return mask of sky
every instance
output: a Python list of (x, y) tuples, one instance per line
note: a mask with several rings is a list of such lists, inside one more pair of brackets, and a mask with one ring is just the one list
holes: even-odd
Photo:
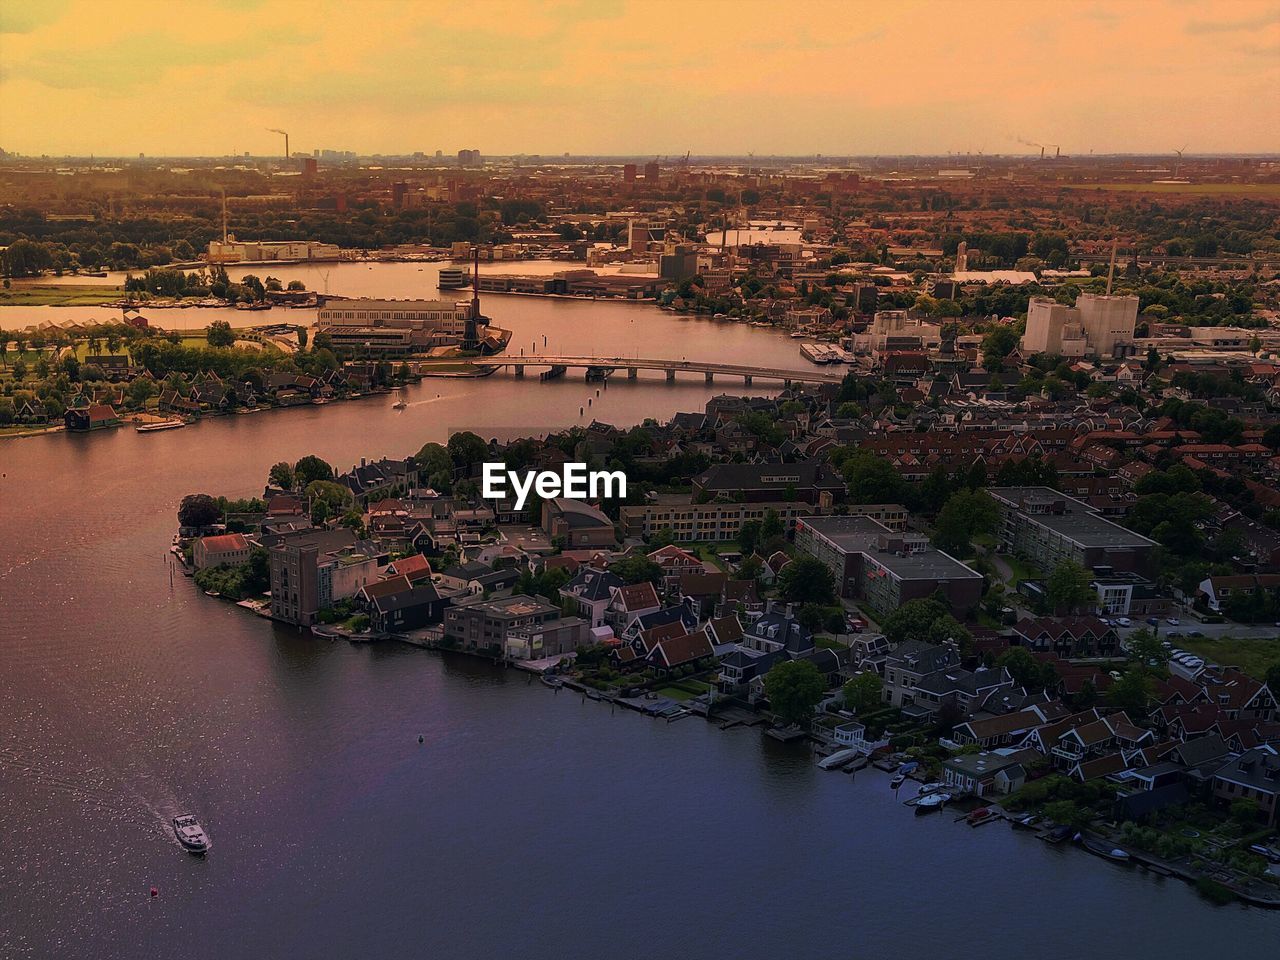
[(0, 148), (29, 155), (168, 156), (282, 153), (282, 138), (268, 128), (289, 130), (291, 150), (337, 149), (369, 154), (478, 148), (483, 154), (712, 155), (1039, 153), (1030, 143), (1059, 145), (1063, 153), (1280, 152), (1280, 0), (956, 0), (828, 3), (823, 0), (567, 0), (560, 2), (485, 0), (0, 0)]

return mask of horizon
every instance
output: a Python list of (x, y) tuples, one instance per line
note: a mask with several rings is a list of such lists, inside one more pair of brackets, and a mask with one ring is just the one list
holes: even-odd
[(1211, 15), (1186, 0), (1167, 0), (1119, 7), (1096, 2), (1063, 9), (1040, 0), (1012, 5), (993, 0), (962, 6), (813, 3), (795, 11), (760, 4), (487, 4), (474, 11), (437, 3), (340, 4), (291, 0), (220, 0), (194, 33), (167, 5), (148, 0), (101, 5), (81, 0), (52, 0), (36, 9), (0, 0), (0, 147), (26, 157), (271, 157), (284, 153), (279, 130), (289, 130), (291, 153), (327, 149), (379, 157), (478, 149), (484, 156), (601, 157), (671, 156), (789, 158), (1037, 156), (1042, 144), (1067, 156), (1258, 155), (1280, 151), (1280, 9), (1272, 3), (1241, 0), (1213, 5)]

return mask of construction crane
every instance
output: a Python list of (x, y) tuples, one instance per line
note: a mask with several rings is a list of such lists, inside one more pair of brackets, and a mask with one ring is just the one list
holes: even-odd
[(289, 134), (283, 130), (275, 128), (267, 128), (269, 132), (279, 134), (284, 137), (284, 156), (287, 161), (290, 157), (289, 146)]

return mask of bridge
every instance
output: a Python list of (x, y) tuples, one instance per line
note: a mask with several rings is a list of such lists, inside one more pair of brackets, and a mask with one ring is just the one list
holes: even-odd
[(583, 369), (587, 379), (603, 379), (620, 370), (626, 370), (628, 379), (636, 380), (640, 370), (664, 371), (667, 382), (675, 382), (678, 373), (701, 374), (707, 383), (713, 383), (716, 376), (741, 377), (745, 385), (750, 385), (757, 379), (776, 381), (788, 386), (794, 383), (815, 384), (840, 384), (848, 370), (843, 366), (835, 370), (803, 370), (660, 358), (563, 356), (550, 354), (504, 355), (466, 358), (435, 358), (408, 361), (411, 369), (420, 374), (429, 375), (434, 367), (454, 371), (461, 367), (468, 367), (478, 371), (493, 372), (500, 368), (511, 368), (517, 378), (523, 378), (527, 367), (546, 368), (542, 379), (553, 379), (572, 369)]

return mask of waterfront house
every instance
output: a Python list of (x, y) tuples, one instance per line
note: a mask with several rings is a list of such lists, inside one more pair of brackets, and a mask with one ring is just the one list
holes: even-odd
[(886, 656), (884, 662), (884, 683), (883, 696), (886, 703), (895, 707), (910, 706), (914, 701), (915, 684), (925, 675), (959, 665), (959, 657), (954, 644), (940, 646), (917, 640), (912, 640), (901, 644)]
[(1026, 772), (1021, 757), (1030, 751), (1009, 751), (993, 752), (984, 750), (978, 753), (957, 755), (943, 761), (943, 781), (953, 794), (971, 795), (979, 798), (996, 795), (1006, 795), (1021, 789), (1026, 779)]
[(411, 580), (407, 575), (400, 574), (391, 578), (364, 585), (359, 595), (362, 607), (369, 616), (371, 629), (376, 632), (389, 634), (402, 633), (440, 622), (452, 598), (442, 594), (430, 579)]
[(1215, 797), (1226, 804), (1242, 799), (1254, 801), (1258, 806), (1261, 819), (1270, 827), (1275, 827), (1280, 809), (1280, 748), (1275, 744), (1264, 744), (1246, 751), (1226, 763), (1213, 775), (1212, 790)]
[(64, 415), (64, 426), (68, 431), (79, 432), (84, 432), (121, 426), (121, 422), (115, 410), (109, 405), (98, 403), (92, 403), (82, 407), (74, 407), (67, 410)]
[(659, 640), (654, 646), (647, 659), (651, 666), (661, 675), (667, 674), (680, 668), (694, 665), (704, 659), (711, 658), (714, 653), (711, 642), (703, 630)]
[(234, 566), (249, 562), (251, 546), (246, 537), (240, 533), (201, 537), (195, 540), (192, 551), (193, 565), (197, 571), (223, 564)]

